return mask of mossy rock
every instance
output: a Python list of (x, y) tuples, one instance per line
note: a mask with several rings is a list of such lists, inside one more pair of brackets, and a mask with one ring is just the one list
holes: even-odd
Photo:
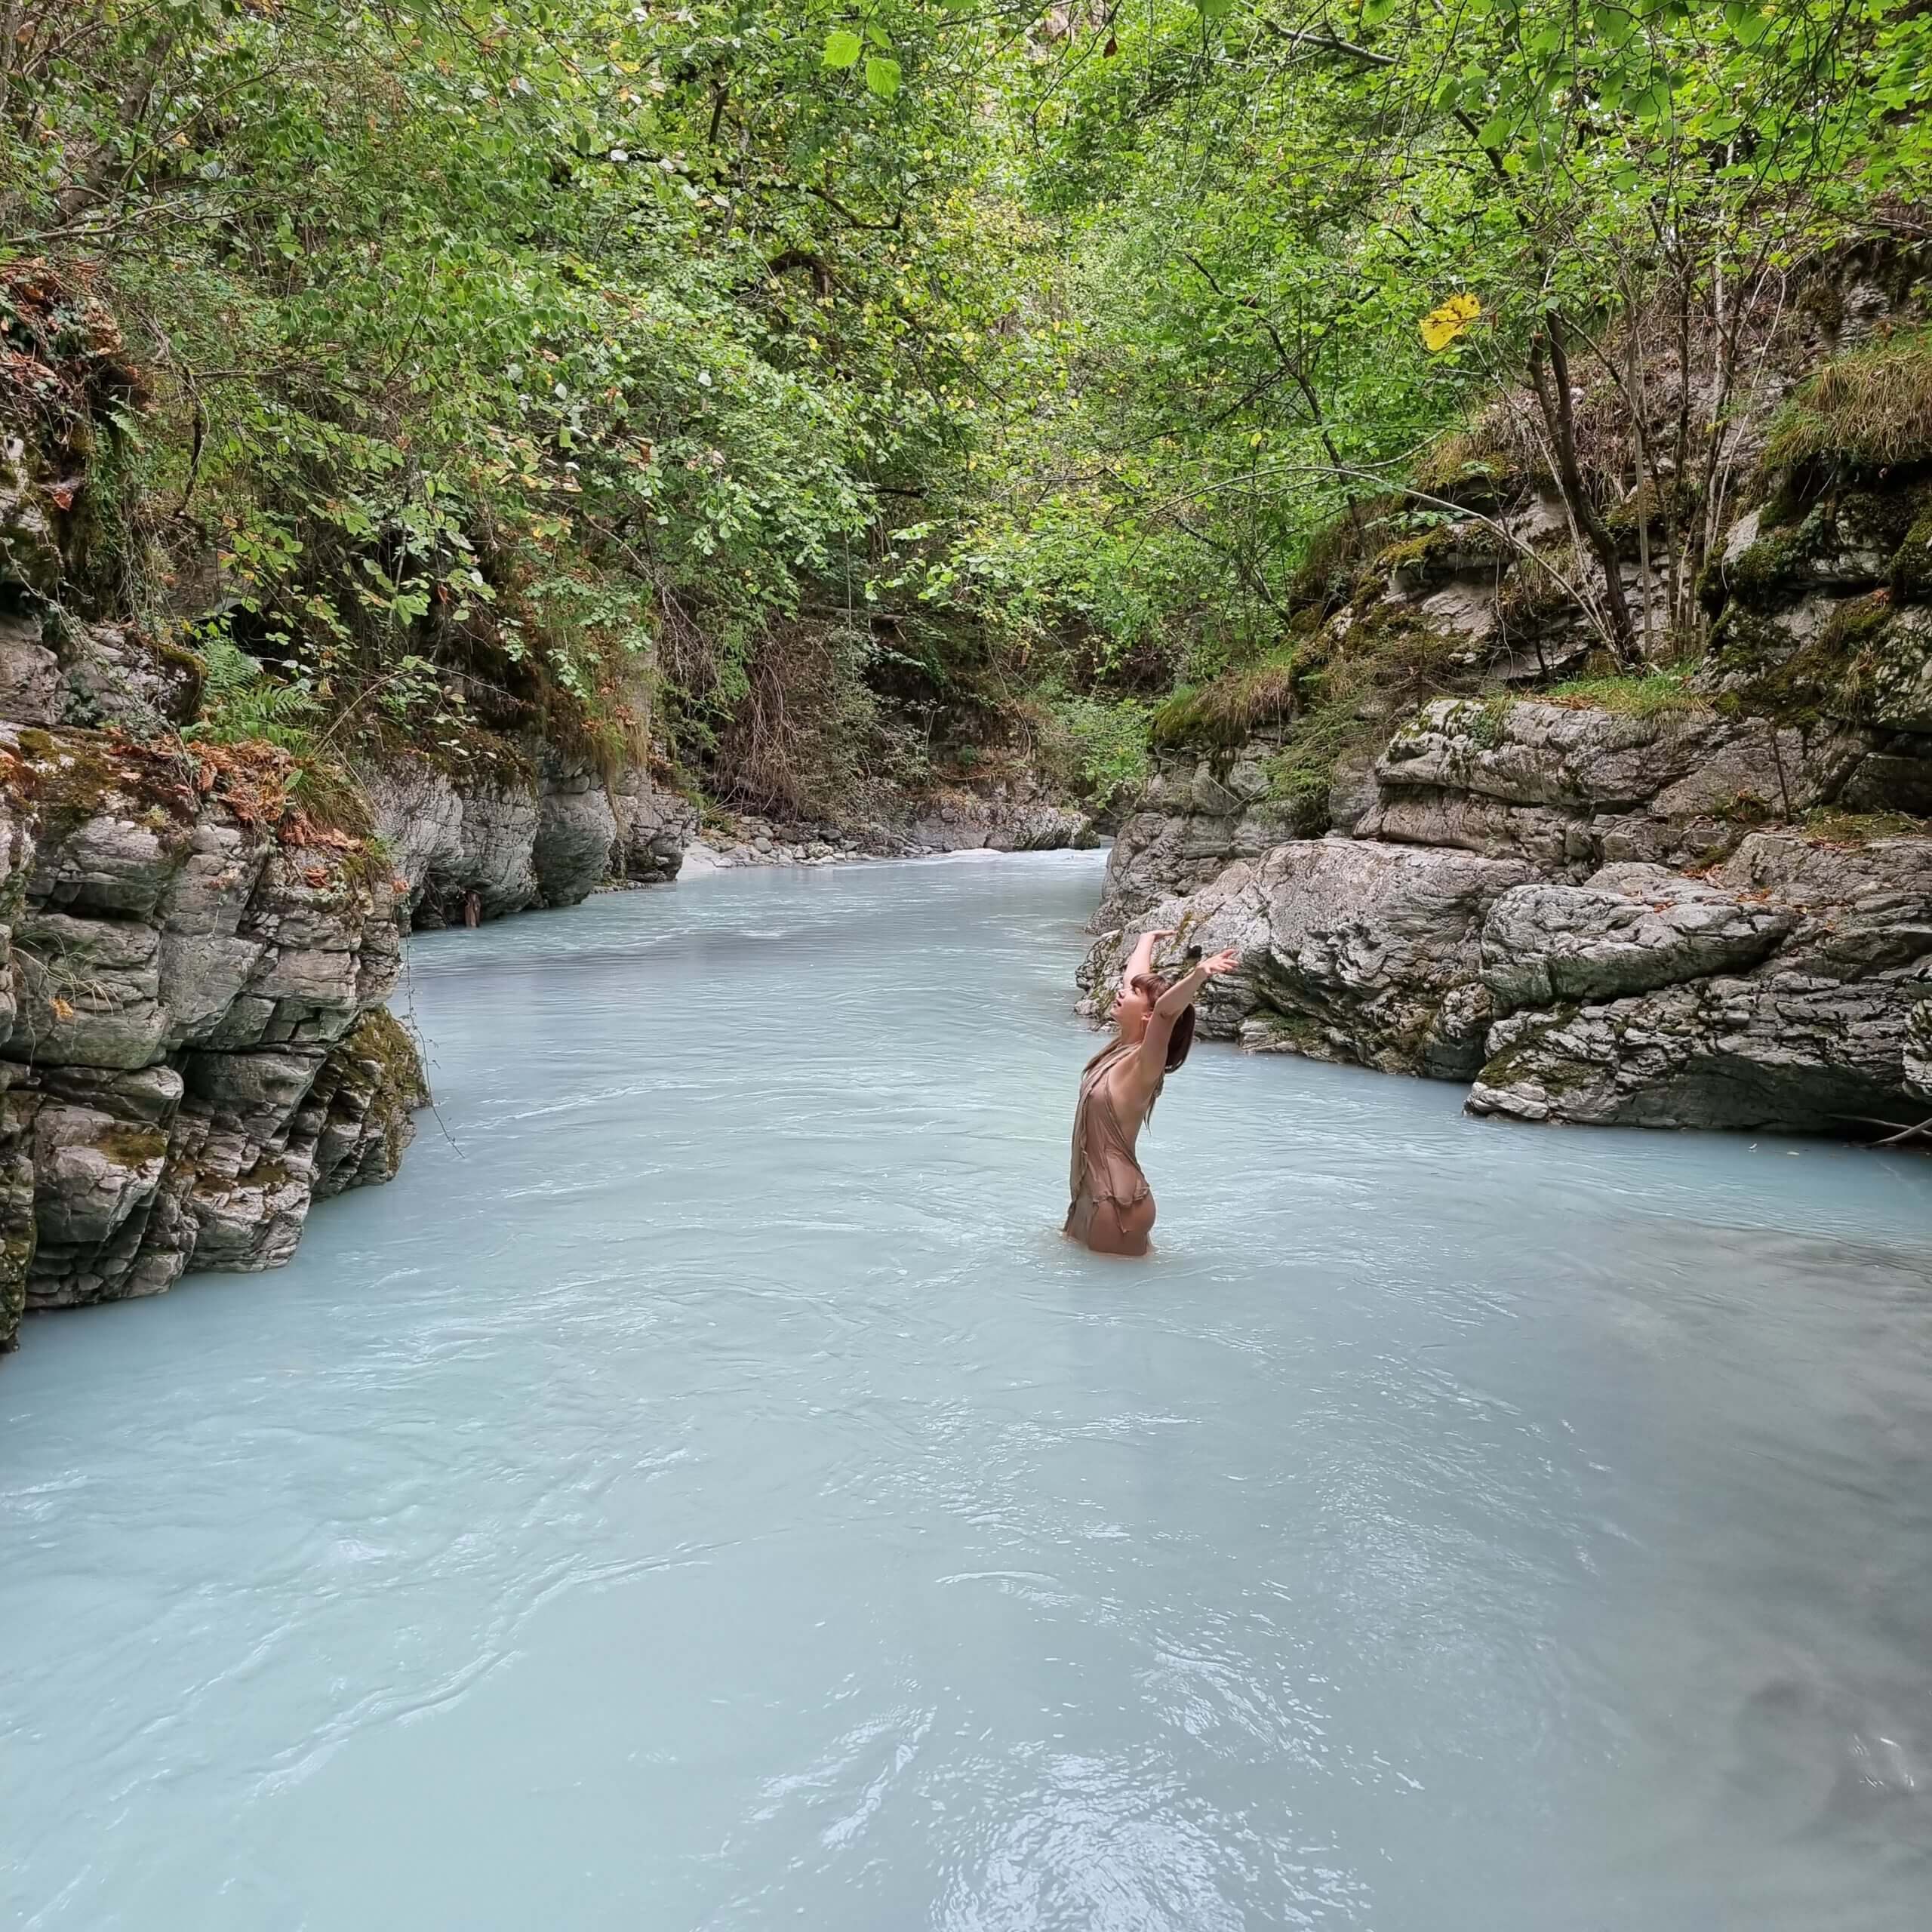
[(1932, 625), (1899, 611), (1886, 589), (1842, 600), (1812, 638), (1800, 641), (1758, 614), (1734, 608), (1727, 611), (1713, 634), (1709, 666), (1720, 691), (1714, 703), (1721, 713), (1762, 715), (1782, 726), (1808, 731), (1829, 721), (1861, 727), (1890, 723), (1895, 728), (1913, 728), (1911, 709), (1932, 653)]
[(1297, 651), (1291, 649), (1248, 666), (1231, 670), (1203, 685), (1183, 686), (1154, 712), (1151, 734), (1154, 744), (1171, 749), (1189, 746), (1231, 753), (1269, 725), (1284, 723), (1295, 714), (1301, 665)]
[(79, 729), (55, 731), (30, 727), (18, 731), (16, 739), (22, 765), (14, 780), (38, 820), (42, 844), (55, 846), (87, 821), (112, 808), (137, 816), (153, 811), (185, 832), (197, 814), (180, 763), (168, 755), (140, 752), (109, 734)]
[(1710, 586), (1756, 610), (1773, 610), (1788, 605), (1819, 589), (1858, 589), (1886, 582), (1896, 550), (1906, 541), (1917, 518), (1915, 499), (1902, 494), (1860, 491), (1829, 493), (1816, 502), (1795, 526), (1761, 527), (1758, 537), (1737, 558), (1719, 566)]
[(1518, 638), (1539, 636), (1576, 617), (1580, 607), (1559, 578), (1575, 583), (1582, 574), (1574, 551), (1566, 549), (1560, 555), (1549, 555), (1548, 566), (1520, 557), (1504, 579), (1497, 605), (1497, 620), (1506, 637)]
[(106, 1158), (116, 1165), (135, 1168), (165, 1156), (169, 1144), (169, 1134), (162, 1128), (118, 1123), (108, 1128), (92, 1143)]
[(1478, 572), (1494, 573), (1515, 555), (1513, 548), (1501, 534), (1487, 524), (1458, 521), (1441, 525), (1422, 534), (1387, 546), (1374, 558), (1375, 568), (1405, 594), (1460, 574)]
[(1900, 604), (1932, 602), (1932, 491), (1927, 491), (1919, 498), (1919, 511), (1893, 555), (1889, 586), (1894, 601)]
[(399, 1162), (410, 1135), (409, 1116), (429, 1103), (430, 1096), (418, 1050), (411, 1035), (385, 1005), (368, 1009), (344, 1041), (342, 1050), (375, 1068), (375, 1081), (370, 1111), (380, 1121), (392, 1171)]

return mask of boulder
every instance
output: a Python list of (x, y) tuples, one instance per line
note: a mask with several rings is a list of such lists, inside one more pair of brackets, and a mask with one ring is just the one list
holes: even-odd
[[(1284, 1051), (1439, 1078), (1468, 1078), (1481, 1064), (1492, 1002), (1480, 977), (1481, 934), (1492, 906), (1533, 875), (1523, 861), (1329, 838), (1278, 844), (1257, 862), (1237, 862), (1199, 894), (1165, 903), (1134, 925), (1174, 926), (1206, 952), (1233, 947), (1241, 961), (1236, 973), (1211, 982), (1201, 1001), (1199, 1024), (1207, 1037), (1237, 1037), (1251, 1051)], [(1133, 930), (1122, 928), (1097, 941), (1081, 974), (1090, 1011), (1098, 1013), (1132, 945)]]
[(1764, 959), (1798, 924), (1799, 914), (1788, 908), (1745, 899), (1653, 865), (1623, 863), (1604, 868), (1581, 886), (1537, 882), (1506, 893), (1490, 911), (1481, 935), (1481, 976), (1500, 1013), (1567, 1000), (1610, 998), (1750, 968)]
[[(1932, 995), (1932, 838), (1894, 838), (1856, 847), (1786, 834), (1754, 834), (1707, 883), (1688, 880), (1668, 891), (1646, 869), (1619, 869), (1587, 908), (1574, 901), (1532, 941), (1524, 932), (1533, 906), (1499, 907), (1496, 974), (1515, 1007), (1491, 1029), (1470, 1110), (1539, 1121), (1854, 1133), (1876, 1121), (1904, 1124), (1924, 1083), (1922, 1004)], [(1635, 905), (1649, 891), (1647, 909), (1619, 915), (1607, 902), (1620, 895)]]

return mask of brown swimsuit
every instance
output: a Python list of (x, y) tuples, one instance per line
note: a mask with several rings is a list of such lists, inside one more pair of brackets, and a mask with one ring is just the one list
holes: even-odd
[(1156, 1213), (1152, 1193), (1107, 1087), (1107, 1077), (1115, 1066), (1139, 1051), (1138, 1043), (1115, 1041), (1096, 1055), (1083, 1071), (1072, 1135), (1069, 1189), (1071, 1202), (1063, 1232), (1098, 1252), (1131, 1255), (1145, 1254)]

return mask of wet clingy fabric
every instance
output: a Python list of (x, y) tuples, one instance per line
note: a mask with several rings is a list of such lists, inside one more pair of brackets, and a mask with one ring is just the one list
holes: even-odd
[(1145, 1254), (1156, 1212), (1150, 1188), (1137, 1162), (1134, 1145), (1122, 1125), (1107, 1081), (1112, 1071), (1138, 1051), (1138, 1043), (1115, 1041), (1093, 1057), (1083, 1071), (1072, 1138), (1069, 1208), (1063, 1232), (1098, 1251), (1131, 1254)]

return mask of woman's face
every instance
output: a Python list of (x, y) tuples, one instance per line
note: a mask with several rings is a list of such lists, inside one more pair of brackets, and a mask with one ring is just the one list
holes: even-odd
[(1123, 983), (1118, 992), (1112, 1010), (1112, 1018), (1124, 1037), (1133, 1038), (1144, 1034), (1152, 1015), (1153, 1002), (1147, 994)]

